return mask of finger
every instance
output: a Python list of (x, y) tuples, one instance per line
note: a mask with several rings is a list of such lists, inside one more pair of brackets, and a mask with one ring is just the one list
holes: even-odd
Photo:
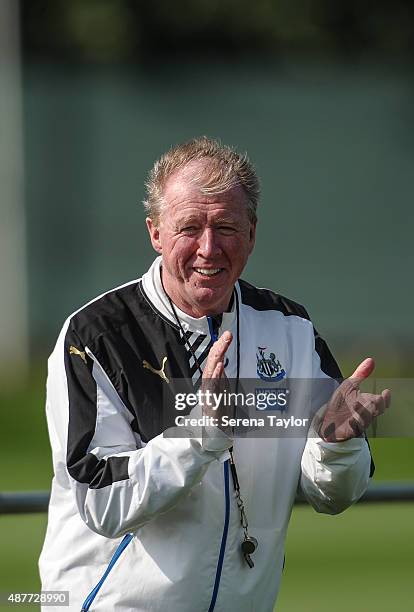
[(210, 352), (213, 352), (212, 359), (215, 364), (222, 362), (224, 363), (226, 351), (227, 351), (232, 341), (232, 335), (229, 331), (225, 335), (221, 336), (212, 348)]
[(220, 361), (224, 361), (224, 356), (232, 341), (233, 336), (232, 336), (231, 332), (227, 331), (222, 334), (222, 335), (214, 344), (210, 350), (209, 354), (207, 358), (206, 363), (203, 374), (203, 378), (211, 378), (215, 369), (217, 365)]
[(384, 412), (386, 408), (385, 401), (382, 395), (376, 395), (373, 400), (372, 402), (372, 406), (370, 409), (370, 411), (374, 417), (380, 416)]
[(229, 331), (225, 331), (218, 339), (214, 345), (214, 347), (217, 351), (217, 346), (221, 347), (220, 348), (220, 351), (222, 351), (223, 356), (228, 348), (232, 341), (233, 337), (232, 333)]
[(360, 415), (364, 423), (364, 427), (366, 428), (370, 425), (373, 418), (382, 415), (386, 408), (385, 400), (381, 393), (380, 395), (366, 393), (359, 393), (358, 400), (354, 407), (354, 417), (356, 413)]
[(385, 405), (385, 409), (386, 409), (390, 406), (391, 402), (391, 393), (389, 389), (384, 389), (386, 390), (382, 391), (381, 396), (383, 397)]
[(375, 367), (375, 363), (373, 359), (369, 357), (364, 360), (359, 364), (350, 378), (360, 380), (367, 378), (373, 371)]
[(372, 412), (374, 412), (375, 416), (382, 414), (389, 406), (391, 402), (391, 394), (389, 389), (386, 389), (379, 395), (367, 393), (358, 393), (358, 400), (359, 404), (368, 409)]
[(221, 378), (223, 374), (224, 369), (224, 365), (222, 361), (218, 362), (213, 372), (212, 377), (213, 378)]
[(375, 405), (374, 416), (379, 416), (384, 413), (385, 409), (386, 409), (386, 405), (384, 397), (383, 398), (382, 394), (377, 397), (375, 401)]
[[(217, 383), (221, 380), (221, 374), (220, 376), (222, 366), (222, 362), (219, 362), (208, 376), (208, 378), (205, 374), (205, 370), (203, 373), (202, 382), (202, 391), (206, 392), (207, 391), (214, 392), (218, 391)], [(207, 408), (210, 405), (207, 403)]]
[(233, 338), (231, 332), (225, 331), (218, 339), (213, 345), (210, 350), (209, 355), (213, 359), (217, 362), (218, 361), (223, 359), (225, 354), (231, 343)]
[(358, 423), (358, 426), (362, 431), (370, 426), (373, 418), (379, 414), (380, 407), (378, 405), (378, 397), (382, 400), (380, 396), (373, 396), (372, 394), (360, 394), (357, 401), (352, 408), (352, 415), (351, 420)]

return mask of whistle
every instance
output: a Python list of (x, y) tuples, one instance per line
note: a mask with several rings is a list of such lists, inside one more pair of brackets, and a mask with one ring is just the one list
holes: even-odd
[(257, 540), (253, 537), (247, 535), (241, 545), (241, 550), (245, 560), (250, 569), (254, 567), (254, 563), (250, 555), (254, 553), (258, 546)]

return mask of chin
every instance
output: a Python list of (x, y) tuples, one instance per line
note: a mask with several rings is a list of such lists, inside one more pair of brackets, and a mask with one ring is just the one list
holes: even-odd
[(223, 311), (227, 306), (227, 298), (226, 294), (209, 289), (204, 288), (196, 291), (193, 297), (193, 302), (198, 311), (202, 312), (201, 316), (205, 316), (209, 314), (217, 314)]

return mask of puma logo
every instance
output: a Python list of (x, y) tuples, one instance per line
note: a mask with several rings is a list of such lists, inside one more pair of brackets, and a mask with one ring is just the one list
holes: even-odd
[(143, 360), (142, 364), (144, 368), (148, 369), (155, 374), (159, 376), (168, 384), (170, 382), (164, 371), (165, 365), (167, 360), (167, 356), (165, 356), (162, 361), (162, 366), (160, 369), (156, 369), (147, 362), (149, 361)]
[(86, 365), (86, 359), (85, 352), (83, 351), (81, 351), (72, 345), (72, 346), (69, 347), (69, 353), (72, 354), (80, 356), (81, 358), (85, 363)]

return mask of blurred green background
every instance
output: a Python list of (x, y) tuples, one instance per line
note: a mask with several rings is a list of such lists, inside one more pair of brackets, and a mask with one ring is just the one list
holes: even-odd
[[(413, 378), (413, 227), (414, 97), (413, 76), (414, 6), (404, 2), (356, 0), (279, 0), (191, 2), (187, 0), (149, 2), (121, 0), (40, 0), (33, 2), (2, 0), (0, 7), (0, 171), (2, 224), (0, 230), (0, 491), (49, 489), (51, 464), (43, 406), (46, 361), (65, 316), (95, 295), (142, 274), (154, 257), (145, 233), (142, 206), (145, 175), (153, 162), (171, 144), (205, 133), (248, 152), (263, 182), (257, 246), (244, 275), (247, 280), (274, 289), (306, 305), (322, 335), (326, 337), (346, 375), (368, 354), (377, 358), (377, 378)], [(287, 562), (277, 609), (283, 611), (349, 610), (367, 612), (410, 609), (414, 600), (411, 577), (414, 570), (413, 505), (393, 503), (354, 507), (339, 517), (320, 516), (304, 506), (294, 510), (287, 543)], [(37, 564), (47, 516), (0, 516), (0, 590), (38, 590)], [(413, 437), (373, 440), (371, 445), (377, 465), (376, 480), (414, 480)]]
[[(409, 610), (414, 597), (414, 585), (412, 578), (414, 567), (414, 536), (413, 503), (392, 503), (358, 505), (337, 516), (318, 515), (309, 507), (298, 507), (294, 509), (288, 536), (285, 568), (277, 610), (285, 611), (330, 612), (333, 605), (338, 612), (388, 612), (393, 605), (398, 610)], [(43, 413), (45, 371), (39, 371), (31, 377), (27, 387), (13, 392), (1, 392), (1, 431), (8, 434), (2, 436), (1, 457), (2, 489), (12, 491), (50, 488), (51, 466), (45, 419)], [(46, 515), (0, 516), (0, 538), (2, 554), (0, 558), (0, 592), (16, 589), (25, 592), (37, 591), (40, 587), (37, 571), (37, 559), (41, 548), (46, 525)], [(412, 439), (371, 439), (371, 447), (377, 466), (375, 480), (413, 480), (413, 460), (414, 444)], [(26, 606), (22, 609), (35, 610), (35, 606)], [(10, 607), (0, 606), (0, 610), (10, 610)]]

